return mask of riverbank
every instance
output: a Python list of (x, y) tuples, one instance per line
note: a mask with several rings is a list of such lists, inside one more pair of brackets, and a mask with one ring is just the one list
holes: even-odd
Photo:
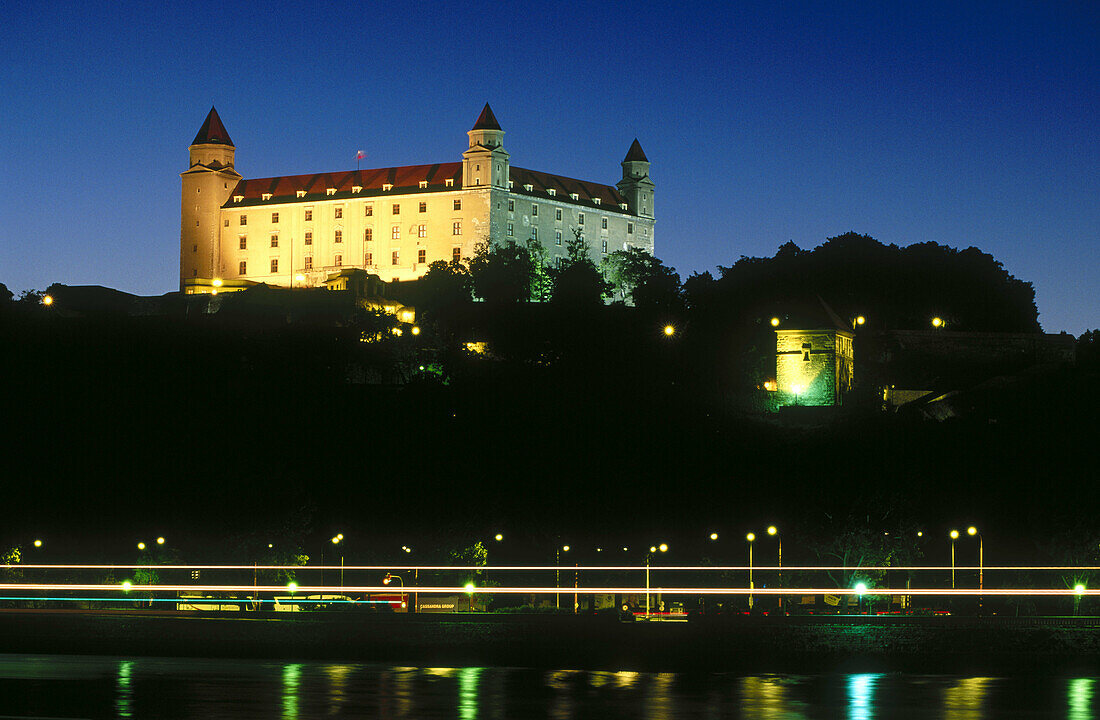
[(1100, 671), (1100, 628), (1091, 623), (1016, 624), (990, 620), (947, 618), (860, 618), (856, 621), (794, 618), (706, 619), (683, 623), (622, 623), (603, 617), (526, 615), (386, 615), (300, 614), (293, 617), (226, 617), (158, 614), (136, 611), (90, 613), (53, 610), (11, 610), (0, 612), (0, 652), (139, 656), (228, 657), (401, 663), (422, 666), (500, 666), (653, 671), (800, 672), (878, 672), (969, 673), (1066, 672), (1095, 673)]

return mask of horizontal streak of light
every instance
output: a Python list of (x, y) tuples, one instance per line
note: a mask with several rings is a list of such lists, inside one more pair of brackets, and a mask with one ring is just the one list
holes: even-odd
[[(176, 565), (80, 564), (76, 565), (46, 564), (0, 564), (0, 569), (120, 569), (201, 570), (287, 570), (304, 571), (335, 570), (356, 571), (449, 571), (556, 571), (561, 570), (584, 571), (643, 571), (647, 569), (647, 565), (601, 566), (549, 565), (527, 566), (363, 565), (294, 565), (288, 566), (264, 565)], [(674, 571), (829, 571), (879, 572), (914, 571), (1013, 571), (1027, 570), (1032, 571), (1100, 571), (1100, 566), (953, 566), (896, 566), (884, 567), (862, 566), (772, 566), (756, 565), (718, 566), (714, 565), (694, 566), (649, 565), (649, 570)]]
[(173, 603), (187, 605), (261, 604), (330, 604), (400, 604), (401, 600), (332, 600), (286, 599), (265, 599), (209, 598), (205, 599), (191, 598), (169, 598), (89, 597), (77, 598), (69, 597), (9, 596), (0, 598), (0, 600), (15, 600), (19, 601), (32, 600), (38, 601), (93, 602), (152, 602)]
[[(299, 586), (294, 589), (295, 594), (335, 594), (360, 593), (393, 594), (475, 594), (643, 594), (734, 595), (860, 595), (858, 590), (847, 588), (747, 588), (684, 587), (518, 587), (411, 586), (396, 588), (389, 586)], [(862, 595), (1002, 596), (1100, 596), (1100, 589), (1006, 588), (988, 588), (980, 590), (976, 588), (869, 588)], [(284, 585), (142, 585), (132, 584), (127, 592), (242, 592), (287, 594), (290, 590)], [(71, 590), (124, 592), (120, 584), (66, 584), (0, 583), (0, 591), (48, 591)]]

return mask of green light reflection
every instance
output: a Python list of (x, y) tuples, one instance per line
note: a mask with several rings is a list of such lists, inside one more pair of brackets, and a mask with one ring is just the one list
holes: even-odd
[(132, 669), (134, 665), (134, 661), (119, 661), (116, 683), (116, 715), (120, 718), (127, 718), (132, 717), (132, 707), (133, 695), (131, 675)]
[(1092, 712), (1092, 702), (1094, 678), (1073, 678), (1068, 681), (1067, 695), (1068, 705), (1067, 720), (1091, 720), (1094, 716)]
[(291, 663), (284, 666), (283, 671), (283, 720), (297, 720), (299, 716), (299, 689), (302, 664)]
[(459, 719), (464, 720), (473, 720), (478, 717), (479, 708), (478, 701), (478, 691), (479, 677), (483, 669), (478, 667), (467, 667), (459, 669), (458, 673), (459, 693)]
[(875, 686), (881, 676), (877, 674), (864, 673), (850, 676), (848, 682), (848, 697), (849, 701), (848, 714), (849, 720), (870, 720), (876, 716), (873, 704)]

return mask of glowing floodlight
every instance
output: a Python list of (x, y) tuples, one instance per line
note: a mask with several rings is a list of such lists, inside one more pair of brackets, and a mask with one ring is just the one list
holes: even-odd
[(155, 542), (159, 545), (164, 545), (165, 543), (165, 538), (163, 537), (158, 537)]
[(860, 582), (855, 585), (855, 590), (858, 595), (861, 596), (867, 592), (867, 586), (864, 582)]
[(286, 584), (287, 591), (293, 594), (298, 588), (298, 583), (291, 581)]
[(658, 546), (658, 549), (662, 552), (667, 552), (668, 548), (668, 544), (663, 543)]
[(147, 545), (143, 542), (138, 542), (136, 547), (140, 550), (145, 550)]
[(132, 587), (131, 581), (127, 580), (121, 583), (121, 588), (123, 592), (129, 592)]
[(746, 540), (751, 543), (755, 540), (755, 534), (750, 532), (746, 536)]
[(772, 536), (776, 535), (778, 531), (776, 527), (774, 526), (769, 526), (767, 529), (767, 533)]
[(719, 536), (716, 532), (712, 532), (709, 537), (713, 541), (717, 541)]
[(666, 325), (663, 329), (664, 335), (669, 336), (673, 336), (675, 333), (675, 327), (671, 325)]
[(778, 327), (780, 323), (780, 319), (777, 317), (772, 317), (770, 321), (771, 326), (774, 327)]
[(35, 547), (42, 547), (43, 543), (41, 539), (36, 539), (33, 543)]

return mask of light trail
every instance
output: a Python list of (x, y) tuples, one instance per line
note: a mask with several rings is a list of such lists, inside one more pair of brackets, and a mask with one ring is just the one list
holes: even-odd
[[(786, 596), (801, 595), (884, 596), (1042, 596), (1067, 597), (1100, 596), (1100, 589), (1049, 588), (871, 588), (861, 591), (851, 588), (785, 588), (647, 587), (625, 586), (594, 587), (498, 587), (434, 586), (407, 586), (401, 589), (390, 586), (298, 586), (292, 592), (284, 585), (219, 585), (131, 584), (125, 591), (120, 584), (78, 584), (0, 583), (0, 591), (96, 591), (121, 593), (137, 602), (143, 600), (133, 594), (145, 592), (194, 592), (271, 593), (283, 596), (358, 593), (396, 595), (421, 594), (641, 594), (702, 595), (759, 595)], [(178, 598), (185, 603), (188, 598)]]
[[(356, 571), (531, 571), (646, 571), (647, 565), (612, 565), (586, 566), (558, 565), (520, 566), (460, 566), (438, 565), (247, 565), (158, 565), (136, 564), (19, 564), (0, 565), (0, 569), (44, 569), (109, 570), (138, 569), (179, 570), (280, 570), (307, 571), (333, 570)], [(1031, 565), (1011, 566), (949, 566), (800, 566), (796, 565), (766, 566), (753, 564), (752, 571), (842, 571), (859, 573), (911, 571), (944, 572), (957, 571), (1100, 571), (1100, 566), (1035, 566)], [(723, 566), (710, 565), (695, 566), (649, 565), (649, 571), (749, 571), (749, 565)]]

